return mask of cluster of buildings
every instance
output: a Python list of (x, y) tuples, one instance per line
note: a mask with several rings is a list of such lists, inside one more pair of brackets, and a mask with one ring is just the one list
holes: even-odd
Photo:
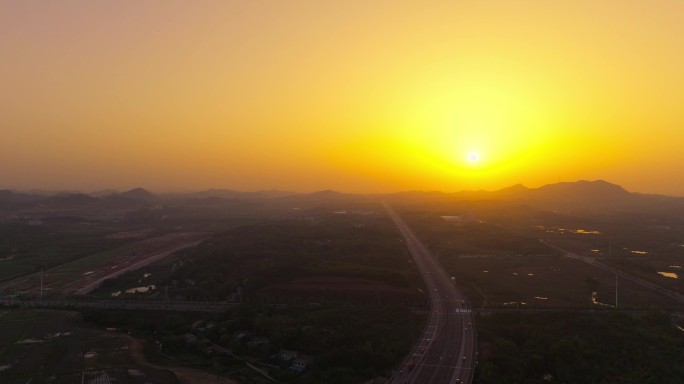
[(291, 363), (289, 369), (299, 372), (303, 372), (314, 362), (314, 358), (310, 356), (306, 355), (300, 354), (296, 351), (282, 349), (278, 352), (277, 357), (281, 363)]
[[(278, 353), (271, 355), (269, 361), (275, 365), (282, 367), (286, 367), (292, 371), (301, 372), (305, 371), (314, 361), (313, 356), (305, 355), (293, 350), (281, 349)], [(266, 337), (253, 335), (249, 332), (239, 331), (233, 335), (233, 338), (243, 343), (251, 350), (267, 345), (271, 342)]]

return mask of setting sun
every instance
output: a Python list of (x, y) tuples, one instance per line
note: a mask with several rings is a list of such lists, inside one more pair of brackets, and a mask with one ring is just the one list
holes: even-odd
[(210, 2), (199, 5), (187, 2), (101, 3), (81, 2), (9, 2), (0, 4), (0, 32), (8, 38), (0, 42), (0, 71), (3, 151), (0, 155), (1, 188), (100, 189), (145, 186), (154, 189), (214, 188), (312, 190), (329, 188), (363, 193), (409, 189), (496, 189), (519, 183), (534, 186), (563, 179), (602, 178), (646, 192), (684, 194), (684, 181), (658, 176), (652, 169), (675, 175), (684, 159), (682, 125), (684, 51), (678, 39), (684, 28), (676, 16), (684, 12), (683, 2), (668, 0), (655, 5), (639, 1), (573, 2), (569, 3), (498, 1), (496, 7), (480, 2), (445, 2), (425, 5), (409, 2), (273, 2)]
[[(486, 384), (498, 382), (635, 383), (684, 383), (684, 318), (684, 293), (684, 0), (477, 1), (355, 0), (202, 0), (0, 0), (0, 382), (96, 382), (117, 382), (245, 384), (259, 382), (314, 384)], [(140, 351), (148, 346), (165, 361), (147, 361)]]
[(472, 164), (475, 164), (480, 162), (481, 160), (481, 154), (477, 151), (470, 151), (467, 156), (467, 161)]

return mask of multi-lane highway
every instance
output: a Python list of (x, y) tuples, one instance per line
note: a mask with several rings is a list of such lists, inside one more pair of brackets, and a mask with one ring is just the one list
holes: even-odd
[(385, 208), (405, 239), (408, 248), (429, 290), (431, 305), (430, 314), (422, 336), (411, 352), (390, 380), (391, 384), (438, 384), (471, 383), (473, 376), (477, 351), (475, 325), (473, 315), (464, 296), (456, 287), (453, 281), (438, 261), (420, 241), (403, 220), (392, 208), (385, 204)]

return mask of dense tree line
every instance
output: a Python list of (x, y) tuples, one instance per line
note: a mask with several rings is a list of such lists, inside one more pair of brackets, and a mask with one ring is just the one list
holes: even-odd
[(629, 384), (654, 384), (681, 383), (684, 376), (684, 333), (673, 327), (668, 315), (656, 312), (638, 315), (618, 314), (591, 315), (568, 312), (562, 313), (525, 314), (502, 313), (480, 316), (477, 321), (479, 332), (479, 365), (476, 376), (476, 384), (536, 383)]
[[(182, 265), (175, 269), (161, 285), (173, 286), (173, 282), (180, 282), (180, 288), (171, 290), (173, 294), (196, 300), (223, 300), (240, 286), (248, 295), (270, 285), (310, 276), (342, 276), (368, 279), (406, 288), (423, 285), (415, 268), (408, 262), (409, 256), (391, 222), (386, 217), (342, 216), (329, 215), (318, 217), (314, 223), (291, 220), (277, 220), (242, 226), (218, 235), (202, 244), (186, 256)], [(191, 280), (194, 284), (182, 284)]]
[[(315, 363), (297, 383), (338, 384), (360, 383), (384, 374), (404, 358), (421, 332), (423, 319), (403, 309), (373, 306), (301, 308), (279, 309), (255, 305), (242, 305), (230, 311), (217, 315), (159, 312), (151, 316), (150, 312), (103, 311), (91, 309), (83, 310), (85, 320), (102, 326), (127, 329), (152, 341), (160, 342), (164, 352), (172, 355), (184, 362), (202, 368), (211, 367), (220, 370), (225, 361), (211, 361), (212, 357), (206, 353), (206, 347), (212, 343), (228, 348), (237, 354), (254, 361), (277, 363), (271, 357), (282, 349), (294, 350), (314, 357)], [(252, 337), (265, 337), (269, 343), (255, 347), (249, 343)], [(294, 374), (286, 369), (271, 372), (276, 377), (289, 378)], [(203, 325), (211, 323), (211, 327), (200, 332), (192, 327), (199, 320), (203, 320)], [(190, 332), (198, 336), (198, 341), (188, 344), (184, 336)], [(249, 333), (249, 337), (238, 339), (237, 333)]]

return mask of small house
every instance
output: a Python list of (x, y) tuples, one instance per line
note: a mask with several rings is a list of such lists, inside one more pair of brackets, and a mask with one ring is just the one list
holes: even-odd
[(286, 350), (285, 351), (284, 349), (279, 351), (278, 355), (281, 361), (287, 362), (291, 361), (296, 358), (297, 358), (298, 354), (296, 351)]
[(313, 362), (314, 361), (313, 357), (305, 355), (301, 355), (295, 359), (293, 363), (290, 367), (290, 369), (298, 372), (302, 372), (306, 370), (308, 366), (310, 366)]

